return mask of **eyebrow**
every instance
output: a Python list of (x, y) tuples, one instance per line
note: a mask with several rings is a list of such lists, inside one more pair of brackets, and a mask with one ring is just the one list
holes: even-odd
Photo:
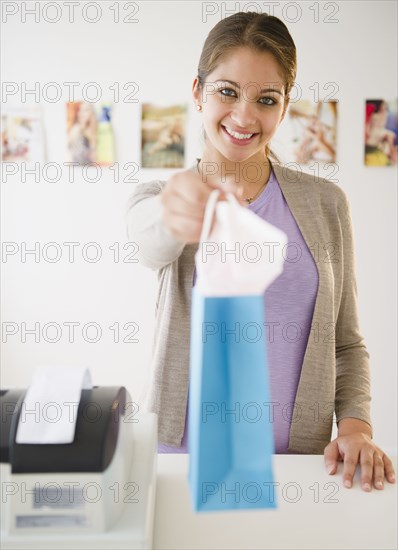
[[(239, 89), (240, 89), (240, 84), (236, 82), (226, 79), (219, 79), (213, 82), (227, 82), (235, 86)], [(267, 92), (275, 92), (283, 96), (283, 93), (277, 89), (269, 87), (270, 88), (265, 88), (260, 91), (260, 93)]]

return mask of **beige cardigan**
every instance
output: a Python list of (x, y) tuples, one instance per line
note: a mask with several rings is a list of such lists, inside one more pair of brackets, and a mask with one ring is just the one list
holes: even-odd
[[(369, 355), (360, 332), (358, 318), (353, 234), (349, 204), (345, 192), (336, 184), (321, 178), (316, 181), (312, 175), (290, 169), (271, 160), (273, 169), (287, 203), (313, 256), (318, 269), (319, 281), (311, 331), (304, 357), (295, 403), (295, 411), (289, 437), (289, 452), (322, 454), (331, 437), (334, 411), (338, 422), (345, 417), (357, 418), (370, 424), (370, 390)], [(194, 267), (194, 255), (199, 245), (179, 242), (168, 231), (161, 219), (162, 212), (159, 194), (166, 182), (156, 180), (138, 185), (128, 202), (126, 216), (128, 238), (138, 244), (140, 264), (158, 271), (159, 288), (156, 305), (156, 319), (151, 383), (146, 393), (146, 408), (158, 414), (158, 436), (161, 443), (180, 447), (184, 429), (189, 382), (189, 352), (191, 295)], [(197, 170), (195, 164), (189, 169)]]

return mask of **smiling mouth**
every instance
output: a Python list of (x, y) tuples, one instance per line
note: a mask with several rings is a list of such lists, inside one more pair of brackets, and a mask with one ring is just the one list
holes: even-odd
[(222, 124), (223, 129), (232, 137), (239, 140), (244, 141), (249, 139), (256, 135), (256, 133), (239, 133), (234, 131), (230, 128), (227, 126), (223, 126)]

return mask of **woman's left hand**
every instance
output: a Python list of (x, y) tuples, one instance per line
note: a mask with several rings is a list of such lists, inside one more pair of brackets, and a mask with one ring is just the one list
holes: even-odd
[(395, 482), (394, 468), (390, 459), (372, 440), (370, 436), (361, 432), (356, 432), (346, 435), (341, 435), (329, 443), (324, 450), (324, 455), (325, 465), (329, 474), (335, 474), (337, 470), (337, 461), (344, 461), (343, 474), (343, 482), (346, 487), (352, 487), (354, 474), (358, 464), (360, 464), (361, 470), (361, 479), (362, 489), (366, 491), (371, 491), (372, 483), (376, 489), (384, 489), (384, 477), (391, 483)]

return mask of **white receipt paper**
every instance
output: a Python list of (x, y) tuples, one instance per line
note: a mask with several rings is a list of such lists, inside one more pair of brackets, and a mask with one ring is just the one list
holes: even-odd
[(90, 371), (85, 367), (43, 366), (36, 369), (33, 376), (32, 382), (27, 391), (22, 406), (16, 437), (16, 444), (62, 444), (73, 443), (77, 419), (77, 411), (82, 389), (91, 389), (92, 385)]

